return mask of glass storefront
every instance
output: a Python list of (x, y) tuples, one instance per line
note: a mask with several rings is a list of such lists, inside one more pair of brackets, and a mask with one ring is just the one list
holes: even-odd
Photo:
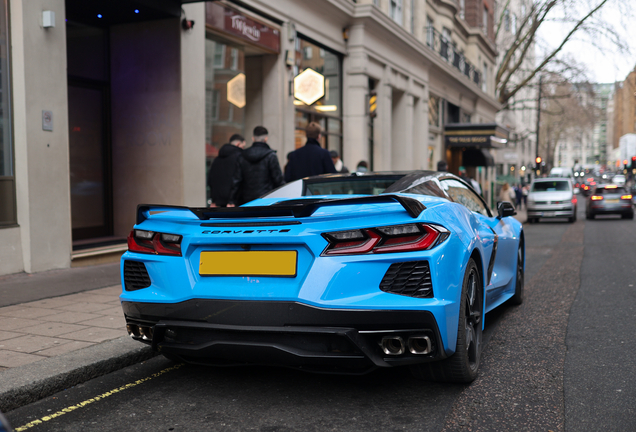
[(17, 223), (16, 212), (15, 181), (13, 167), (13, 147), (11, 131), (12, 120), (11, 119), (9, 75), (9, 54), (7, 4), (6, 0), (0, 0), (0, 226), (13, 225)]
[(295, 120), (295, 147), (299, 148), (305, 144), (306, 138), (304, 130), (308, 123), (313, 121), (319, 123), (324, 131), (321, 140), (322, 146), (330, 150), (336, 150), (342, 155), (342, 74), (341, 57), (337, 54), (306, 40), (299, 36), (296, 40), (296, 60), (295, 71), (297, 75), (309, 68), (324, 76), (324, 96), (309, 106), (298, 99), (293, 100), (296, 107)]
[(232, 135), (237, 133), (245, 136), (246, 83), (245, 68), (245, 53), (241, 47), (233, 46), (212, 39), (208, 36), (205, 44), (206, 60), (206, 93), (205, 97), (206, 111), (206, 174), (209, 169), (220, 148), (227, 143)]

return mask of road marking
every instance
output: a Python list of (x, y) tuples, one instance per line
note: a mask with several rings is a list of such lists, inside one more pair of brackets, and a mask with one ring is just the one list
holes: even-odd
[(45, 416), (39, 419), (33, 421), (27, 424), (14, 429), (17, 432), (21, 432), (49, 421), (80, 408), (82, 408), (93, 403), (101, 400), (107, 397), (136, 386), (154, 378), (156, 378), (162, 375), (177, 369), (185, 364), (181, 363), (158, 372), (146, 377), (104, 393), (74, 405), (70, 406), (50, 415)]

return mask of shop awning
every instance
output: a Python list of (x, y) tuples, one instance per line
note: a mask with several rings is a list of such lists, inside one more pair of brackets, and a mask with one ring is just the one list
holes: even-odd
[(503, 127), (495, 123), (481, 124), (473, 124), (456, 123), (445, 125), (444, 132), (446, 147), (456, 147), (467, 148), (471, 147), (480, 148), (498, 148), (506, 144), (509, 136), (509, 131)]

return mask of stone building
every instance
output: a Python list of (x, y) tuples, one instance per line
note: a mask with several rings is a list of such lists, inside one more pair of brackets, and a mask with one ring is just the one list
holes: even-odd
[[(375, 170), (434, 169), (438, 160), (449, 159), (453, 168), (463, 163), (481, 183), (488, 200), (493, 173), (490, 135), (477, 136), (472, 144), (470, 124), (492, 124), (484, 133), (496, 133), (495, 116), (499, 106), (494, 97), (493, 77), (496, 54), (493, 28), (494, 0), (227, 0), (206, 2), (187, 0), (139, 1), (117, 0), (0, 0), (1, 135), (0, 161), (0, 274), (34, 272), (111, 259), (126, 249), (125, 240), (133, 225), (138, 203), (206, 206), (206, 170), (222, 145), (237, 131), (249, 138), (255, 125), (266, 125), (282, 166), (287, 153), (304, 144), (304, 126), (311, 121), (319, 122), (325, 131), (322, 144), (339, 152), (350, 169), (363, 159)], [(447, 145), (445, 131), (450, 123), (463, 125), (468, 144)], [(368, 102), (375, 95), (377, 109), (373, 116)], [(296, 79), (309, 68), (315, 72)]]

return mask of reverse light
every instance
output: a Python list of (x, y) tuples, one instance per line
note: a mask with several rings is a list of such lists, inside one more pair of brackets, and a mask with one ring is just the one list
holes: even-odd
[(127, 239), (128, 243), (128, 250), (134, 252), (138, 252), (151, 254), (181, 256), (181, 244), (182, 236), (174, 234), (158, 233), (151, 231), (133, 229), (130, 233)]
[(594, 201), (596, 201), (603, 200), (603, 196), (596, 195), (592, 195), (594, 196), (591, 196), (591, 200)]
[(621, 199), (626, 200), (632, 200), (633, 196), (630, 194), (626, 194), (628, 195), (623, 195), (622, 194)]
[(373, 253), (383, 253), (406, 252), (431, 249), (441, 243), (449, 236), (450, 232), (441, 226), (418, 223), (354, 230), (325, 233), (321, 234), (329, 243), (321, 255), (347, 255)]

